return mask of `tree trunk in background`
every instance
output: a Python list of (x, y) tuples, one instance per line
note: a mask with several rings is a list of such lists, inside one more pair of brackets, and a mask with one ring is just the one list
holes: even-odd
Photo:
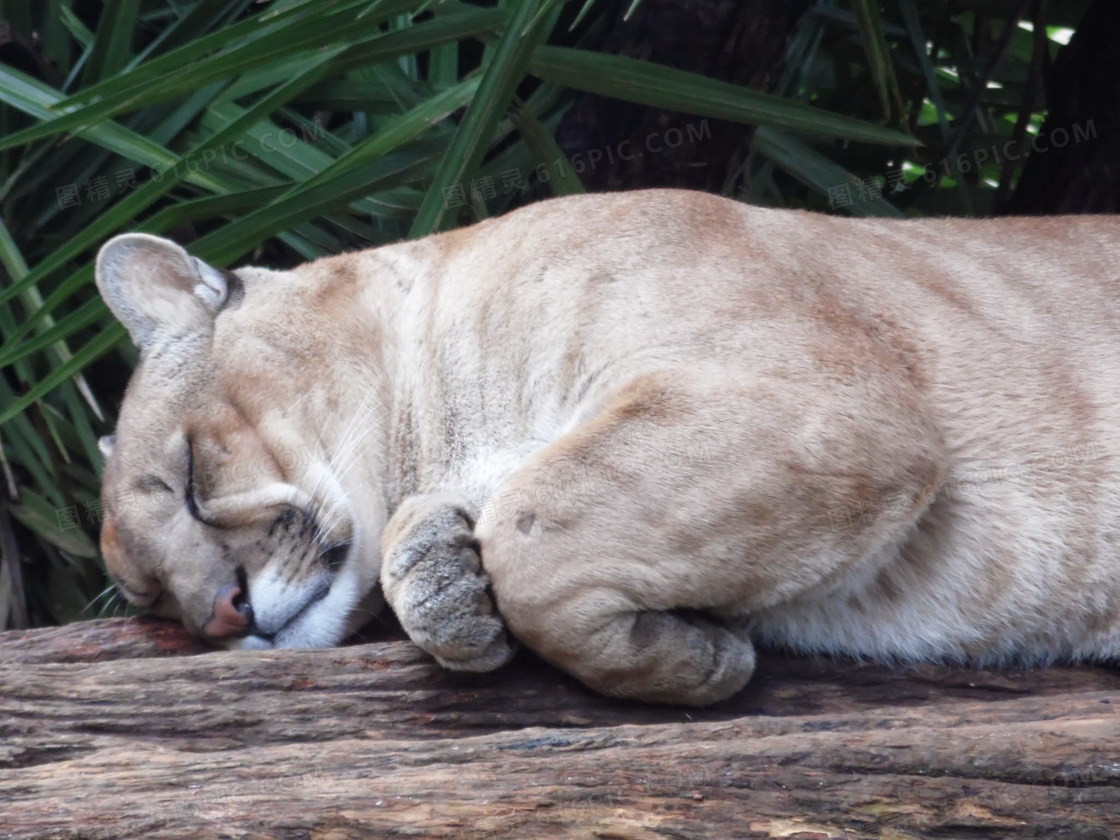
[[(581, 94), (566, 114), (556, 134), (589, 192), (647, 187), (678, 187), (720, 192), (729, 172), (740, 163), (751, 129), (747, 126), (640, 106), (589, 94)], [(798, 21), (811, 4), (811, 0), (643, 0), (629, 22), (622, 18), (631, 1), (613, 3), (616, 10), (600, 43), (603, 52), (655, 62), (763, 91), (770, 89), (781, 73), (788, 41)]]
[(1116, 213), (1120, 207), (1120, 4), (1114, 0), (1096, 0), (1086, 12), (1071, 41), (1057, 54), (1047, 84), (1048, 115), (1039, 134), (1040, 148), (1031, 151), (1013, 196), (1000, 211), (1005, 214), (1087, 213)]

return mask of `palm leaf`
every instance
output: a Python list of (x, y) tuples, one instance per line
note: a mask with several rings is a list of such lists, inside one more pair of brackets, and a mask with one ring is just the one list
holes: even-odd
[[(35, 52), (18, 68), (0, 62), (0, 503), (29, 560), (24, 582), (0, 581), (0, 602), (24, 598), (32, 621), (61, 621), (78, 616), (103, 588), (103, 571), (90, 555), (96, 521), (82, 516), (79, 535), (60, 531), (59, 514), (95, 503), (101, 462), (95, 439), (109, 429), (122, 381), (137, 353), (92, 289), (94, 253), (107, 237), (130, 228), (179, 237), (212, 262), (227, 263), (262, 248), (264, 261), (280, 265), (415, 235), (506, 210), (537, 195), (580, 192), (578, 156), (569, 161), (554, 132), (579, 91), (756, 127), (742, 133), (744, 160), (725, 189), (776, 204), (819, 208), (846, 186), (865, 193), (842, 210), (858, 214), (907, 215), (987, 208), (999, 170), (989, 161), (978, 176), (944, 175), (945, 131), (969, 111), (953, 156), (1003, 145), (1018, 125), (1040, 122), (1021, 108), (1033, 39), (1015, 29), (996, 63), (989, 44), (1010, 13), (998, 3), (972, 0), (951, 10), (927, 0), (815, 3), (795, 33), (781, 80), (769, 94), (637, 59), (602, 54), (593, 48), (601, 28), (635, 12), (636, 3), (562, 5), (556, 0), (335, 0), (272, 0), (127, 0), (95, 7), (66, 0), (1, 2), (3, 17)], [(67, 203), (60, 197), (119, 170), (140, 171), (134, 183), (111, 195)], [(447, 190), (475, 181), (492, 184), (513, 174), (513, 188), (475, 192), (461, 219), (446, 203)], [(927, 175), (886, 199), (872, 187), (888, 171), (913, 173), (928, 165)], [(1071, 1), (1046, 3), (1053, 22), (1069, 25), (1079, 16)], [(884, 115), (914, 135), (883, 126)], [(574, 47), (567, 20), (582, 33)], [(990, 86), (973, 82), (990, 71)]]
[(445, 198), (447, 191), (458, 185), (463, 185), (480, 162), (491, 141), (495, 127), (509, 106), (516, 86), (524, 76), (534, 47), (547, 32), (542, 22), (556, 5), (556, 0), (540, 0), (533, 2), (525, 1), (517, 6), (483, 70), (478, 93), (463, 119), (427, 193), (410, 231), (410, 237), (422, 236), (440, 228), (449, 217), (449, 206)]
[(914, 146), (918, 142), (904, 133), (721, 81), (640, 60), (560, 47), (540, 47), (534, 51), (529, 67), (534, 75), (560, 85), (642, 104), (714, 118), (756, 125), (764, 125), (813, 136), (895, 145)]

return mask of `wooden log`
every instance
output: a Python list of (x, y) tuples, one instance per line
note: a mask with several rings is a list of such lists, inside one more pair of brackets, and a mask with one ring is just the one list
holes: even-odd
[(724, 838), (1116, 837), (1120, 826), (1120, 674), (1101, 667), (985, 671), (927, 666), (898, 669), (841, 661), (763, 656), (758, 676), (741, 695), (704, 711), (648, 706), (600, 698), (526, 654), (494, 675), (460, 675), (441, 670), (407, 641), (382, 641), (323, 651), (205, 652), (177, 626), (133, 618), (0, 635), (0, 838), (216, 837), (341, 839), (362, 837), (523, 838)]

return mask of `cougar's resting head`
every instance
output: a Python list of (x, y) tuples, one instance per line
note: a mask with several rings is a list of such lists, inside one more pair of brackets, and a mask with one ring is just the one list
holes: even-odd
[[(213, 269), (167, 240), (138, 234), (117, 237), (102, 249), (97, 262), (97, 282), (103, 296), (142, 352), (121, 410), (117, 434), (101, 442), (107, 461), (103, 490), (102, 550), (109, 570), (127, 599), (159, 615), (180, 619), (192, 631), (226, 647), (314, 647), (335, 644), (362, 622), (377, 604), (377, 563), (359, 562), (361, 555), (378, 549), (365, 544), (358, 523), (385, 520), (377, 498), (350, 493), (326, 453), (338, 442), (324, 435), (336, 406), (299, 388), (325, 373), (322, 356), (333, 351), (329, 338), (300, 334), (300, 321), (289, 316), (301, 307), (301, 287), (284, 274), (249, 268), (236, 274)], [(346, 315), (339, 313), (339, 333), (346, 331)]]

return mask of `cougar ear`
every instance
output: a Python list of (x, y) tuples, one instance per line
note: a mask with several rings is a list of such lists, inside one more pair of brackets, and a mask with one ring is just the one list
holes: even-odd
[(134, 343), (142, 349), (150, 345), (157, 334), (169, 330), (182, 332), (207, 329), (226, 301), (229, 292), (226, 276), (221, 272), (192, 257), (180, 245), (163, 238), (137, 233), (117, 236), (102, 247), (96, 261), (96, 281), (99, 291), (112, 312), (127, 329)]

